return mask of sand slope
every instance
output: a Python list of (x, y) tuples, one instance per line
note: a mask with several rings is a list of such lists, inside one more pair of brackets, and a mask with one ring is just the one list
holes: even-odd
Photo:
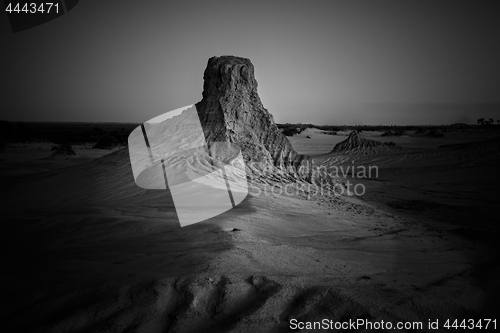
[[(96, 160), (67, 168), (27, 175), (1, 178), (5, 217), (1, 237), (3, 264), (0, 269), (2, 305), (0, 312), (7, 332), (287, 332), (290, 318), (302, 320), (344, 320), (362, 318), (387, 321), (493, 317), (498, 293), (498, 249), (486, 234), (497, 235), (498, 227), (493, 224), (498, 200), (495, 196), (498, 178), (477, 176), (497, 169), (499, 163), (498, 144), (486, 144), (470, 147), (447, 147), (421, 151), (359, 156), (334, 154), (315, 157), (315, 164), (340, 165), (377, 163), (380, 167), (378, 179), (366, 180), (367, 194), (359, 198), (341, 198), (313, 195), (308, 201), (304, 191), (295, 195), (261, 194), (254, 188), (242, 204), (222, 215), (185, 228), (180, 228), (168, 191), (139, 189), (134, 183), (126, 150), (120, 150)], [(267, 183), (276, 192), (285, 185), (271, 179)]]

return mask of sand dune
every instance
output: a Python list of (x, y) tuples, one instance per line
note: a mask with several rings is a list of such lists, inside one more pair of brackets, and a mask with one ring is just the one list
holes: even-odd
[[(493, 173), (499, 162), (498, 145), (494, 141), (410, 152), (370, 155), (350, 155), (332, 154), (315, 157), (314, 164), (345, 165), (378, 164), (379, 179), (350, 179), (365, 183), (368, 192), (363, 196), (339, 198), (312, 193), (309, 201), (303, 192), (287, 195), (257, 193), (254, 189), (241, 205), (215, 218), (180, 229), (168, 191), (141, 189), (135, 185), (126, 150), (119, 150), (98, 159), (67, 168), (2, 179), (2, 200), (5, 204), (2, 240), (2, 296), (4, 300), (1, 311), (7, 331), (40, 332), (222, 332), (288, 332), (290, 318), (305, 320), (364, 318), (391, 321), (493, 316), (498, 293), (497, 202), (496, 190), (499, 180)], [(274, 184), (274, 192), (286, 185), (279, 180), (253, 181), (262, 190)], [(493, 172), (489, 178), (480, 177), (487, 172)]]

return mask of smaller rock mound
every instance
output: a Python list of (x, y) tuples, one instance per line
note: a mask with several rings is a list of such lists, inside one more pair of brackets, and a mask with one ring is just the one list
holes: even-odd
[(60, 144), (62, 145), (54, 146), (52, 149), (54, 152), (51, 156), (46, 159), (55, 159), (53, 158), (59, 159), (63, 158), (64, 159), (72, 157), (78, 157), (77, 155), (70, 144)]
[(355, 154), (378, 154), (392, 152), (401, 150), (401, 148), (394, 145), (394, 143), (389, 143), (389, 144), (367, 139), (359, 137), (359, 134), (356, 132), (351, 132), (347, 139), (337, 144), (330, 153)]
[(398, 130), (392, 131), (393, 130), (389, 130), (380, 135), (383, 137), (388, 136), (401, 136), (405, 134), (406, 133), (402, 130)]
[(432, 129), (420, 129), (416, 131), (414, 135), (411, 136), (416, 137), (423, 137), (436, 138), (440, 138), (445, 136), (443, 132), (438, 129), (434, 128), (430, 128)]

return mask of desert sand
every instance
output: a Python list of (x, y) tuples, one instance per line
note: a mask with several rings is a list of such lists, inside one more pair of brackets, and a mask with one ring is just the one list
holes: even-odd
[(444, 138), (380, 137), (380, 133), (360, 133), (360, 138), (394, 142), (405, 150), (375, 154), (329, 153), (336, 144), (346, 139), (348, 135), (327, 135), (314, 128), (289, 138), (296, 152), (312, 154), (316, 166), (378, 165), (378, 176), (369, 178), (340, 177), (340, 181), (364, 184), (366, 191), (362, 196), (338, 196), (294, 191), (279, 193), (286, 184), (270, 178), (251, 182), (250, 195), (234, 209), (204, 222), (180, 228), (170, 196), (166, 191), (140, 189), (134, 182), (127, 150), (107, 151), (76, 147), (78, 157), (51, 159), (50, 144), (9, 145), (1, 157), (2, 234), (1, 297), (2, 332), (289, 332), (291, 319), (302, 321), (319, 321), (325, 318), (338, 322), (362, 318), (374, 321), (421, 321), (425, 325), (429, 320), (497, 318), (500, 274), (498, 241), (500, 145), (494, 131), (449, 132)]

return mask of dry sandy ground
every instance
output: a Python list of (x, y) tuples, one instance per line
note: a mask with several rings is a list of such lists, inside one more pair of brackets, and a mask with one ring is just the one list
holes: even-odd
[[(0, 156), (3, 215), (1, 283), (1, 318), (6, 332), (289, 332), (289, 320), (309, 321), (327, 319), (340, 322), (362, 318), (373, 321), (422, 321), (425, 326), (428, 320), (500, 318), (498, 302), (500, 282), (497, 238), (499, 229), (498, 169), (500, 157), (498, 143), (437, 149), (442, 144), (477, 141), (477, 134), (426, 140), (426, 146), (414, 137), (413, 151), (376, 156), (323, 155), (344, 137), (326, 135), (309, 130), (312, 138), (294, 137), (291, 141), (299, 152), (314, 152), (316, 165), (379, 165), (378, 179), (342, 178), (366, 185), (366, 194), (360, 197), (313, 196), (260, 193), (254, 188), (245, 201), (234, 209), (207, 221), (180, 229), (169, 193), (138, 188), (134, 183), (126, 149), (110, 153), (78, 149), (79, 158), (70, 160), (42, 160), (51, 154), (49, 149), (10, 148)], [(269, 181), (277, 192), (280, 184)]]

